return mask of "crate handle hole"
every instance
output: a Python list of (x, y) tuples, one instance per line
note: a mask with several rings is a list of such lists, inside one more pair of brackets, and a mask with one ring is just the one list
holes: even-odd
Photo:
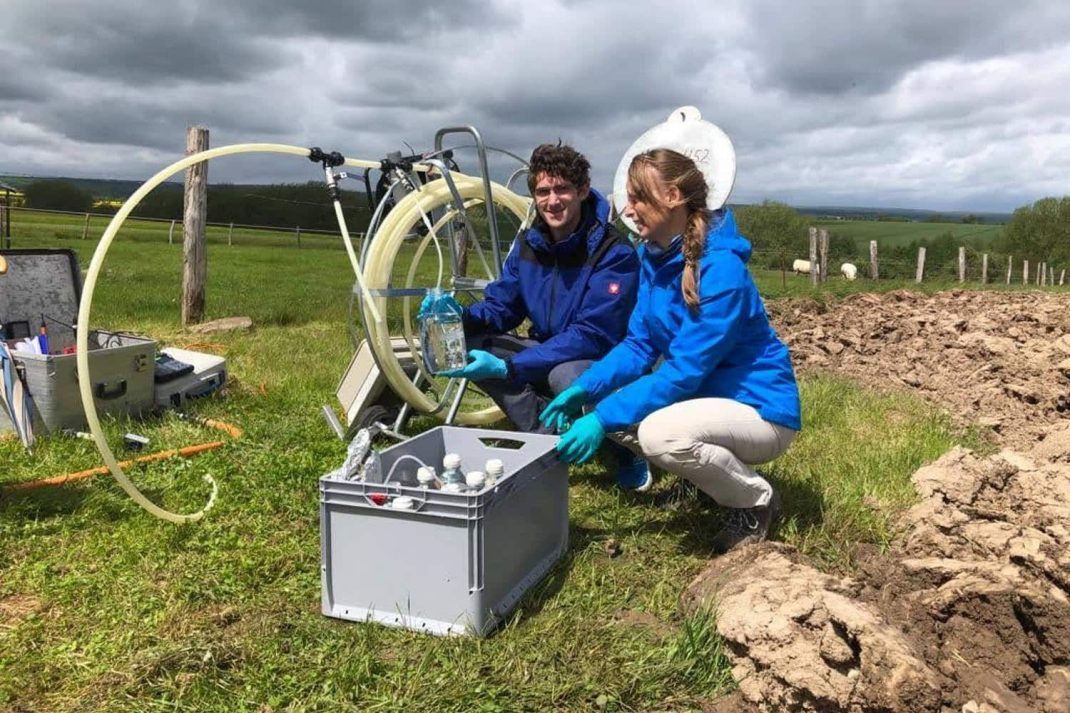
[(485, 447), (492, 448), (496, 448), (514, 450), (520, 450), (526, 445), (526, 441), (504, 438), (492, 438), (482, 437), (478, 439)]

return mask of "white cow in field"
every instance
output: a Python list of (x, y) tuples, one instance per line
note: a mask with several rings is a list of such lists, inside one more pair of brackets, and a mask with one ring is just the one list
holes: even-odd
[(809, 260), (794, 259), (792, 270), (797, 273), (808, 274), (811, 270), (811, 264)]
[(847, 280), (852, 281), (856, 279), (857, 275), (857, 268), (854, 264), (848, 263), (843, 263), (840, 269), (842, 274)]

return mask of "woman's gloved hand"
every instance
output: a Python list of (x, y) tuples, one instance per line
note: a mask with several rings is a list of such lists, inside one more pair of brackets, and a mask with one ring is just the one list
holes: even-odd
[(556, 448), (559, 458), (566, 463), (585, 463), (594, 455), (605, 437), (605, 430), (597, 415), (592, 411), (574, 422), (571, 428), (559, 438)]
[(471, 360), (464, 368), (441, 372), (440, 375), (455, 378), (465, 378), (476, 381), (493, 378), (498, 379), (506, 379), (508, 372), (506, 362), (500, 358), (488, 352), (481, 350), (470, 350), (467, 355)]
[(567, 430), (570, 422), (581, 414), (582, 407), (588, 402), (588, 393), (579, 386), (570, 386), (555, 397), (540, 414), (539, 419), (544, 427), (556, 433), (562, 433)]
[[(430, 291), (421, 301), (417, 315), (417, 319), (423, 319), (429, 313), (431, 306), (435, 301)], [(455, 309), (457, 313), (463, 314), (463, 308), (455, 299), (452, 294), (446, 293), (439, 298), (447, 303), (451, 308)]]

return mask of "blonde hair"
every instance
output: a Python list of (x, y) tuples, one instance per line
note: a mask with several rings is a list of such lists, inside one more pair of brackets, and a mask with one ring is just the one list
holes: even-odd
[(670, 207), (657, 200), (653, 173), (666, 187), (675, 185), (684, 198), (688, 214), (687, 226), (684, 233), (682, 251), (685, 263), (681, 285), (682, 292), (689, 309), (696, 310), (699, 304), (699, 282), (698, 262), (704, 250), (709, 221), (709, 214), (706, 207), (708, 188), (704, 176), (691, 159), (671, 149), (659, 148), (635, 155), (629, 167), (628, 179), (637, 198), (653, 206), (658, 212), (667, 212)]

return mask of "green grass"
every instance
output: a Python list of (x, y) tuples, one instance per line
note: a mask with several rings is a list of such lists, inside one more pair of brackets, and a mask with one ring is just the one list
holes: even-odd
[[(617, 492), (602, 461), (573, 469), (570, 504), (570, 549), (548, 577), (533, 589), (494, 637), (445, 639), (324, 618), (320, 609), (318, 477), (340, 463), (345, 449), (320, 420), (317, 406), (329, 402), (350, 354), (344, 326), (351, 273), (339, 250), (210, 246), (208, 317), (248, 314), (257, 325), (251, 333), (213, 336), (211, 348), (226, 355), (233, 380), (224, 397), (197, 402), (196, 413), (243, 427), (244, 437), (197, 459), (159, 463), (131, 470), (134, 481), (162, 506), (187, 513), (200, 507), (208, 494), (202, 476), (210, 473), (220, 482), (220, 502), (201, 522), (177, 527), (148, 517), (107, 477), (0, 498), (0, 709), (65, 711), (104, 710), (350, 710), (507, 711), (520, 710), (686, 710), (732, 688), (730, 670), (710, 614), (682, 617), (677, 597), (706, 562), (719, 515), (699, 505), (676, 513), (653, 508), (648, 497)], [(804, 430), (788, 454), (764, 469), (784, 492), (787, 515), (775, 536), (799, 547), (823, 567), (846, 571), (857, 543), (885, 545), (893, 535), (889, 518), (911, 501), (910, 473), (970, 435), (955, 432), (947, 419), (906, 394), (875, 394), (840, 379), (803, 378)], [(94, 307), (94, 325), (150, 333), (166, 345), (208, 341), (184, 334), (179, 327), (180, 247), (120, 238), (111, 251)], [(0, 486), (94, 466), (100, 458), (86, 441), (45, 437), (32, 457), (10, 441), (0, 443)], [(159, 448), (217, 439), (218, 433), (169, 416), (143, 423), (106, 422), (113, 445), (125, 429), (147, 434)], [(94, 243), (43, 235), (34, 245), (75, 246), (84, 264)], [(604, 546), (611, 537), (622, 545), (620, 557), (608, 558)]]
[(817, 225), (838, 234), (845, 235), (854, 239), (859, 250), (867, 254), (870, 240), (877, 240), (879, 247), (887, 248), (900, 245), (906, 245), (915, 240), (931, 239), (948, 232), (957, 238), (980, 239), (989, 243), (1002, 233), (1004, 225), (945, 223), (882, 221), (852, 220), (821, 222)]

